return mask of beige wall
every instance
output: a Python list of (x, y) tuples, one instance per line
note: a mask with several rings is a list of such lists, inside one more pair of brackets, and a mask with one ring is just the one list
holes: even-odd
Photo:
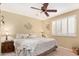
[[(32, 18), (25, 16), (20, 15), (7, 12), (3, 12), (3, 13), (5, 17), (4, 21), (5, 19), (5, 26), (6, 24), (5, 29), (6, 29), (10, 32), (9, 33), (13, 34), (20, 33), (27, 33), (27, 30), (24, 26), (24, 24), (27, 24), (28, 22), (32, 25), (32, 29), (30, 31), (35, 33), (39, 33), (38, 34), (42, 31), (41, 22), (40, 20)], [(38, 30), (37, 31), (37, 29), (38, 29)]]
[[(63, 46), (67, 48), (72, 48), (74, 46), (78, 46), (79, 48), (79, 10), (76, 10), (69, 12), (55, 17), (48, 19), (47, 20), (47, 21), (42, 22), (46, 24), (47, 23), (49, 23), (50, 24), (49, 28), (50, 26), (50, 30), (49, 31), (44, 28), (44, 31), (48, 33), (46, 34), (51, 34), (49, 36), (54, 38), (58, 41), (59, 45)], [(51, 31), (52, 27), (51, 29), (51, 22), (56, 20), (60, 18), (67, 17), (65, 16), (70, 16), (71, 15), (76, 15), (77, 17), (76, 16), (77, 22), (77, 36), (76, 37), (72, 37), (62, 36), (53, 36), (52, 33), (52, 29)], [(44, 27), (46, 26), (45, 24)]]

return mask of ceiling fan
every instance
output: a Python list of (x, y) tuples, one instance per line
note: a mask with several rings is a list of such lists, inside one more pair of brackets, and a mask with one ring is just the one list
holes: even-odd
[(49, 4), (50, 3), (44, 3), (42, 7), (41, 8), (41, 9), (34, 7), (30, 7), (33, 9), (40, 10), (45, 13), (45, 14), (48, 18), (49, 14), (46, 12), (57, 12), (57, 10), (53, 9), (52, 10), (48, 9), (47, 8)]

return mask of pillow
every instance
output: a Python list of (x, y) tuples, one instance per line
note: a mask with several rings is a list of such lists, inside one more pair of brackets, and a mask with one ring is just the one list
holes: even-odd
[(23, 34), (17, 34), (16, 37), (18, 39), (24, 39), (24, 38)]
[(18, 33), (16, 36), (16, 39), (19, 39), (20, 37)]
[(18, 34), (16, 35), (16, 39), (22, 39), (33, 38), (41, 38), (42, 36), (38, 34), (34, 34), (30, 33), (32, 34)]
[(41, 35), (35, 34), (30, 34), (29, 37), (32, 38), (36, 38), (41, 37)]
[(29, 34), (25, 34), (23, 35), (25, 40), (26, 39), (29, 37)]
[(18, 39), (26, 39), (28, 36), (28, 34), (17, 34), (16, 37)]
[(30, 35), (29, 37), (34, 38), (38, 36), (36, 35), (32, 35), (34, 34)]

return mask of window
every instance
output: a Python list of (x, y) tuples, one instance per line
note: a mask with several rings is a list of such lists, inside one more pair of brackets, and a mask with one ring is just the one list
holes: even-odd
[(66, 35), (68, 30), (67, 27), (67, 18), (64, 18), (60, 21), (62, 21), (62, 29), (61, 27), (62, 32), (60, 32), (64, 35)]
[(52, 31), (53, 35), (64, 36), (76, 36), (76, 17), (74, 16), (70, 16), (60, 19), (57, 20), (52, 22)]

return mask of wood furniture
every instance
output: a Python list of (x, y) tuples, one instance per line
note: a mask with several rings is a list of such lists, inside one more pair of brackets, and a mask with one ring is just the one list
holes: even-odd
[(74, 47), (72, 48), (73, 52), (74, 53), (78, 55), (79, 55), (79, 48), (78, 47)]
[(4, 53), (14, 52), (15, 51), (14, 42), (15, 41), (6, 41), (2, 43), (1, 46), (1, 52)]

